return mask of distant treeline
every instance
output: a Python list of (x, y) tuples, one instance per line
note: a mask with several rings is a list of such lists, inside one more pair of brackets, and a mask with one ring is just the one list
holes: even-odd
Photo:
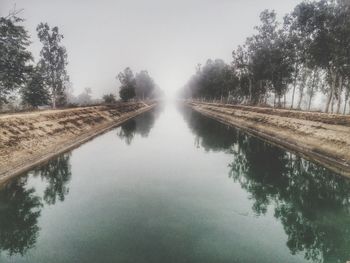
[(260, 15), (261, 24), (255, 27), (256, 33), (246, 39), (245, 43), (232, 52), (233, 60), (230, 66), (220, 59), (214, 60), (208, 60), (204, 66), (198, 65), (195, 73), (190, 79), (180, 93), (183, 98), (203, 99), (209, 101), (217, 100), (233, 103), (260, 105), (272, 104), (279, 107), (286, 106), (300, 109), (304, 105), (304, 109), (310, 109), (313, 100), (317, 94), (323, 94), (326, 99), (322, 101), (325, 112), (346, 113), (350, 92), (350, 0), (322, 0), (320, 1), (305, 1), (296, 6), (292, 12), (284, 17), (283, 23), (278, 22), (275, 11), (264, 10)]
[[(23, 25), (23, 19), (18, 16), (20, 12), (15, 10), (5, 17), (0, 17), (0, 110), (6, 105), (8, 109), (20, 106), (20, 108), (37, 108), (40, 106), (49, 106), (53, 108), (67, 106), (85, 105), (98, 103), (102, 100), (91, 100), (92, 89), (88, 87), (78, 96), (74, 96), (72, 90), (72, 86), (67, 72), (68, 58), (66, 49), (62, 44), (63, 35), (59, 31), (58, 27), (51, 27), (46, 23), (41, 23), (36, 27), (38, 39), (42, 44), (39, 61), (36, 64), (31, 53), (28, 48), (31, 42), (28, 32)], [(142, 71), (134, 76), (131, 70), (128, 67), (125, 71), (119, 74), (118, 78), (122, 84), (120, 88), (120, 98), (125, 101), (135, 98), (138, 99), (150, 99), (161, 95), (161, 91), (150, 76), (147, 71)], [(113, 103), (117, 100), (115, 94), (108, 94), (103, 97), (104, 101), (108, 103)]]
[[(117, 77), (121, 84), (119, 88), (119, 97), (124, 101), (128, 101), (132, 99), (142, 100), (149, 99), (154, 99), (163, 96), (163, 93), (158, 86), (150, 76), (147, 70), (143, 70), (135, 75), (131, 69), (128, 66), (124, 71), (119, 73)], [(105, 96), (104, 97), (105, 102), (109, 102), (109, 100), (113, 97), (113, 93)]]

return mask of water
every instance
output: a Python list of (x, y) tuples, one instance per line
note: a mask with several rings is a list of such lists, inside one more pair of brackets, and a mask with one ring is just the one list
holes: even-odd
[(52, 263), (79, 262), (199, 262), (260, 262), (345, 262), (350, 259), (350, 181), (332, 173), (324, 168), (241, 132), (204, 117), (185, 108), (169, 106), (164, 109), (146, 113), (68, 153), (62, 155), (10, 182), (0, 189), (0, 262), (48, 262)]

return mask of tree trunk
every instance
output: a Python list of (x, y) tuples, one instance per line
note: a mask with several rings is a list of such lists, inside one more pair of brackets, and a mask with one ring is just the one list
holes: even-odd
[[(300, 88), (300, 92), (299, 99), (297, 109), (301, 109), (301, 105), (303, 98), (304, 94), (303, 90), (305, 88), (302, 88), (301, 90)], [(303, 84), (305, 83), (301, 84), (301, 85), (305, 85)]]
[(306, 83), (308, 76), (308, 71), (306, 70), (305, 69), (302, 76), (302, 80), (300, 85), (299, 90), (300, 91), (298, 104), (297, 109), (301, 109), (301, 106), (304, 95), (304, 91), (306, 84)]
[(55, 109), (56, 109), (56, 96), (55, 92), (53, 92), (52, 97), (52, 108)]
[(332, 81), (331, 85), (331, 89), (329, 93), (329, 95), (326, 106), (325, 111), (327, 114), (329, 111), (330, 104), (333, 98), (333, 95), (336, 83), (336, 77), (337, 77), (335, 73), (333, 71), (331, 74)]
[(311, 93), (308, 104), (308, 110), (309, 112), (311, 108), (311, 104), (313, 96)]
[[(344, 101), (344, 105), (343, 114), (345, 115), (346, 113), (348, 100), (349, 100), (350, 93), (350, 89), (348, 89), (350, 88), (346, 89)], [(350, 105), (350, 100), (349, 103)]]
[(252, 81), (250, 77), (249, 80), (249, 103), (252, 104)]
[(312, 99), (314, 95), (314, 90), (316, 83), (315, 85), (316, 80), (316, 76), (317, 72), (318, 71), (314, 70), (313, 75), (312, 83), (311, 87), (311, 91), (309, 93), (310, 98), (309, 96), (308, 109), (309, 112), (311, 108)]
[(331, 113), (334, 113), (334, 107), (335, 97), (334, 94), (331, 102)]
[(286, 93), (284, 93), (284, 108), (286, 108)]
[(339, 78), (338, 96), (337, 110), (337, 114), (341, 113), (340, 112), (341, 100), (342, 90), (343, 82), (343, 78), (341, 75)]
[(292, 100), (290, 109), (291, 108), (292, 109), (294, 105), (295, 90), (296, 90), (297, 83), (297, 79), (296, 75), (294, 81), (293, 85)]
[[(259, 98), (259, 103), (262, 104), (263, 104), (265, 99), (264, 100), (264, 95), (260, 95)], [(259, 86), (261, 92), (263, 89), (263, 84), (262, 80), (259, 80)]]
[(348, 98), (346, 98), (345, 101), (344, 106), (343, 113), (345, 116), (346, 112), (347, 102)]

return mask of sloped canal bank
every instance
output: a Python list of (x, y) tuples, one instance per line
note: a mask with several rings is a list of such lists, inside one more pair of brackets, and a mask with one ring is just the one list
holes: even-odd
[(311, 160), (319, 163), (334, 171), (350, 178), (350, 115), (330, 114), (315, 112), (309, 112), (294, 110), (259, 107), (214, 103), (188, 102), (190, 107), (206, 116), (241, 129), (277, 145), (296, 152)]
[(68, 153), (59, 156), (20, 177), (12, 179), (0, 189), (0, 262), (201, 262), (344, 262), (350, 258), (350, 181), (318, 165), (185, 108), (176, 109), (169, 105), (162, 111), (151, 111), (135, 118)]
[(147, 104), (143, 102), (131, 102), (112, 105), (74, 108), (59, 110), (50, 110), (0, 115), (0, 184), (17, 175), (61, 153), (78, 146), (83, 143), (108, 130), (119, 125), (127, 120), (153, 108), (157, 104), (154, 102)]

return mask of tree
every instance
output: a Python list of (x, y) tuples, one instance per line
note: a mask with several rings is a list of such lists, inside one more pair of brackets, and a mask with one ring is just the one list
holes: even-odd
[(64, 105), (66, 102), (65, 87), (69, 79), (66, 69), (67, 63), (67, 53), (65, 47), (60, 44), (63, 38), (63, 35), (59, 33), (58, 27), (54, 27), (51, 29), (47, 23), (40, 23), (37, 28), (38, 37), (43, 45), (43, 47), (40, 53), (41, 58), (39, 64), (42, 69), (46, 87), (50, 90), (51, 99), (53, 108)]
[[(248, 51), (246, 46), (239, 46), (236, 50), (232, 52), (233, 61), (232, 63), (233, 69), (236, 73), (238, 80), (238, 91), (235, 95), (236, 98), (241, 96), (251, 103), (253, 103), (253, 101), (257, 101), (259, 96), (260, 92), (256, 90), (253, 91), (253, 86), (254, 76), (251, 57)], [(249, 41), (247, 38), (247, 42)]]
[(114, 94), (107, 94), (103, 96), (104, 103), (108, 104), (112, 104), (116, 102), (116, 99)]
[(296, 7), (293, 13), (297, 20), (298, 29), (303, 35), (308, 36), (306, 49), (312, 66), (326, 70), (328, 75), (327, 79), (329, 83), (329, 87), (325, 91), (328, 96), (325, 111), (329, 113), (330, 107), (333, 103), (335, 98), (340, 101), (345, 70), (347, 66), (349, 43), (350, 36), (349, 31), (350, 21), (348, 4), (344, 4), (346, 1), (332, 1), (322, 0), (317, 2), (303, 2)]
[(264, 10), (260, 15), (261, 25), (255, 28), (258, 30), (258, 34), (254, 36), (254, 45), (252, 49), (253, 54), (257, 52), (261, 54), (264, 59), (260, 59), (260, 61), (265, 61), (265, 69), (262, 76), (271, 84), (270, 88), (271, 88), (278, 100), (278, 106), (281, 106), (281, 97), (284, 96), (287, 91), (291, 78), (292, 69), (291, 67), (292, 63), (291, 58), (290, 49), (288, 49), (288, 39), (283, 30), (279, 29), (279, 24), (277, 20), (275, 11)]
[(230, 94), (235, 92), (235, 88), (238, 84), (238, 80), (234, 73), (234, 69), (225, 63), (223, 60), (219, 59), (212, 60), (208, 59), (205, 65), (202, 68), (200, 65), (197, 67), (196, 74), (192, 76), (190, 80), (184, 88), (190, 91), (182, 93), (186, 96), (190, 96), (193, 98), (204, 98), (214, 100), (223, 100), (223, 98), (227, 98)]
[(291, 108), (293, 108), (295, 99), (295, 92), (297, 87), (298, 81), (303, 73), (303, 70), (317, 70), (310, 62), (310, 57), (307, 51), (310, 47), (311, 40), (311, 36), (307, 34), (304, 30), (300, 30), (300, 24), (299, 13), (294, 11), (290, 14), (284, 17), (284, 25), (283, 29), (285, 32), (287, 38), (286, 41), (287, 45), (288, 53), (290, 57), (290, 61), (292, 66), (291, 70), (292, 70), (292, 95)]
[(120, 97), (123, 101), (128, 101), (133, 98), (135, 97), (136, 93), (135, 94), (135, 90), (136, 89), (128, 87), (130, 88), (125, 88), (121, 89), (119, 93)]
[(127, 101), (135, 97), (136, 93), (135, 94), (136, 84), (136, 80), (132, 71), (128, 66), (124, 71), (125, 72), (121, 72), (118, 74), (118, 78), (121, 84), (119, 93), (120, 97), (123, 101)]
[(50, 95), (49, 92), (45, 86), (45, 81), (42, 75), (41, 71), (37, 66), (33, 71), (29, 80), (25, 87), (21, 89), (22, 97), (22, 102), (24, 105), (28, 105), (34, 108), (37, 108), (38, 106), (45, 105), (49, 104), (50, 99)]
[(27, 30), (20, 24), (24, 20), (16, 16), (16, 12), (15, 12), (7, 17), (0, 17), (0, 106), (8, 101), (12, 93), (22, 87), (27, 80), (28, 74), (31, 70), (31, 66), (27, 64), (32, 60), (32, 55), (27, 49), (30, 43)]
[(147, 71), (143, 70), (139, 72), (141, 73), (137, 73), (135, 78), (136, 84), (135, 95), (136, 93), (136, 98), (141, 99), (151, 98), (153, 92), (155, 88), (155, 84), (153, 80), (149, 75)]
[(309, 97), (308, 108), (306, 109), (310, 110), (311, 108), (311, 106), (312, 100), (318, 90), (322, 88), (322, 74), (321, 70), (317, 69), (314, 69), (311, 78), (309, 78), (307, 86), (308, 86), (307, 93)]
[[(268, 98), (274, 95), (274, 105), (282, 106), (280, 98), (284, 97), (284, 106), (286, 106), (286, 95), (292, 86), (291, 109), (296, 104), (299, 109), (306, 89), (309, 101), (307, 107), (310, 108), (312, 100), (316, 92), (321, 91), (327, 96), (325, 111), (340, 113), (341, 104), (345, 105), (343, 110), (344, 114), (350, 98), (350, 2), (346, 0), (321, 0), (317, 1), (304, 1), (296, 6), (292, 12), (284, 18), (283, 26), (278, 22), (276, 12), (267, 10), (263, 11), (260, 15), (261, 24), (255, 28), (257, 32), (246, 40), (243, 46), (239, 46), (232, 54), (233, 58), (232, 67), (226, 67), (218, 60), (208, 60), (204, 66), (197, 68), (196, 74), (191, 77), (181, 93), (185, 97), (200, 98), (216, 100), (220, 97), (228, 97), (230, 102), (255, 104), (266, 103)], [(299, 101), (295, 103), (296, 90), (299, 90)]]

